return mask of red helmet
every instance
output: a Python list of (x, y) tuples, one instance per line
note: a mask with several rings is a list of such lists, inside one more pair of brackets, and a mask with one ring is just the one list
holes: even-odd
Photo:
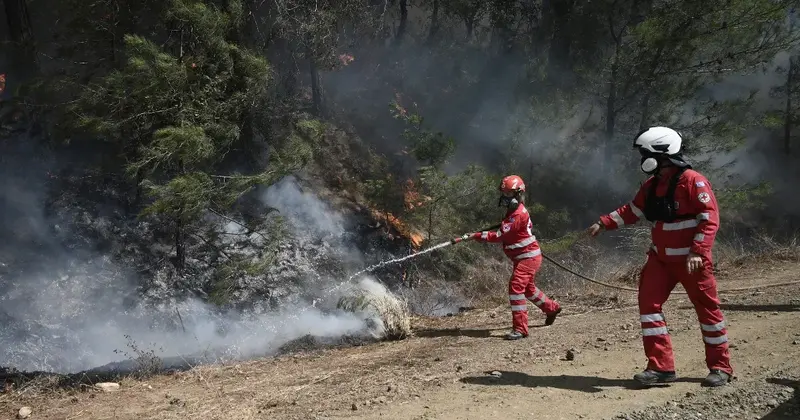
[(510, 175), (503, 178), (500, 185), (498, 189), (502, 192), (507, 193), (521, 193), (525, 191), (525, 185), (521, 177), (514, 175)]

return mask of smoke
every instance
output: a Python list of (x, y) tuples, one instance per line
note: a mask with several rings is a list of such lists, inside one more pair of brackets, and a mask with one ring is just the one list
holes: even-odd
[[(386, 331), (379, 311), (372, 308), (349, 311), (337, 309), (336, 300), (359, 289), (379, 287), (372, 279), (363, 279), (361, 284), (328, 292), (344, 279), (323, 272), (314, 264), (323, 258), (343, 259), (355, 264), (363, 259), (350, 241), (348, 220), (310, 193), (303, 191), (294, 178), (287, 178), (267, 189), (262, 198), (266, 204), (276, 209), (291, 228), (288, 237), (282, 238), (278, 266), (304, 267), (305, 271), (271, 272), (269, 280), (252, 287), (271, 286), (270, 292), (283, 289), (276, 300), (255, 300), (242, 309), (223, 309), (203, 301), (199, 278), (178, 276), (163, 258), (154, 277), (140, 278), (136, 258), (147, 260), (146, 255), (162, 255), (165, 247), (152, 240), (152, 228), (145, 222), (126, 222), (118, 209), (89, 212), (73, 203), (51, 203), (48, 185), (58, 168), (49, 158), (36, 165), (32, 157), (46, 154), (26, 146), (35, 142), (15, 139), (5, 144), (0, 172), (0, 231), (4, 240), (0, 247), (0, 347), (0, 365), (21, 370), (72, 373), (113, 364), (150, 354), (172, 364), (187, 360), (202, 362), (243, 359), (273, 354), (290, 342), (308, 335), (331, 340), (346, 336), (378, 338)], [(214, 230), (241, 235), (244, 228), (228, 220), (217, 219)], [(256, 255), (258, 250), (244, 249), (243, 255)], [(196, 264), (200, 273), (204, 265), (190, 259), (189, 264)], [(98, 243), (112, 244), (101, 248)]]
[[(165, 359), (183, 357), (208, 361), (234, 360), (272, 354), (289, 341), (308, 335), (332, 339), (347, 334), (363, 334), (367, 329), (366, 318), (355, 313), (329, 312), (299, 303), (286, 305), (279, 310), (260, 313), (228, 311), (223, 313), (195, 298), (159, 305), (149, 305), (144, 301), (126, 309), (120, 295), (110, 295), (105, 286), (111, 286), (94, 275), (63, 280), (46, 277), (25, 280), (41, 286), (34, 295), (29, 288), (10, 290), (3, 298), (3, 306), (11, 302), (9, 314), (16, 319), (4, 320), (1, 355), (4, 364), (22, 370), (38, 370), (67, 373), (85, 370), (149, 353)], [(137, 299), (132, 293), (127, 298)]]
[(787, 51), (781, 51), (760, 71), (755, 71), (749, 74), (732, 76), (705, 88), (705, 95), (718, 101), (741, 99), (752, 94), (754, 99), (747, 111), (758, 118), (763, 116), (768, 112), (773, 112), (778, 118), (780, 122), (778, 127), (767, 128), (757, 120), (747, 131), (743, 144), (736, 149), (710, 157), (711, 166), (715, 168), (724, 168), (726, 177), (717, 184), (732, 187), (758, 184), (764, 182), (770, 183), (773, 196), (767, 198), (768, 210), (766, 218), (780, 219), (787, 215), (796, 217), (800, 215), (800, 201), (793, 192), (796, 188), (795, 181), (800, 175), (796, 157), (785, 153), (783, 122), (786, 99), (787, 70), (791, 54)]
[[(326, 93), (336, 108), (345, 110), (346, 119), (354, 124), (362, 135), (383, 151), (396, 152), (405, 146), (401, 134), (403, 125), (390, 118), (385, 104), (399, 97), (406, 108), (417, 109), (429, 127), (454, 137), (459, 146), (447, 169), (451, 174), (470, 164), (480, 164), (494, 171), (520, 171), (524, 179), (537, 189), (530, 193), (552, 206), (585, 206), (587, 217), (596, 217), (597, 212), (608, 211), (613, 203), (630, 199), (644, 176), (638, 169), (638, 156), (627, 147), (638, 129), (641, 109), (638, 100), (618, 115), (611, 157), (603, 153), (605, 104), (598, 100), (605, 96), (605, 87), (580, 90), (562, 80), (550, 80), (565, 89), (555, 93), (526, 72), (541, 58), (530, 52), (498, 54), (485, 42), (489, 37), (463, 41), (462, 34), (448, 34), (448, 40), (460, 40), (442, 45), (424, 43), (431, 9), (417, 11), (426, 16), (423, 24), (409, 21), (407, 37), (401, 45), (373, 45), (351, 52), (356, 61), (339, 70), (324, 74)], [(770, 89), (785, 82), (785, 75), (775, 71), (778, 66), (785, 66), (786, 52), (777, 55), (764, 72), (753, 71), (748, 74), (727, 75), (717, 83), (710, 81), (696, 98), (723, 101), (746, 98), (755, 89), (755, 103), (747, 109), (748, 117), (776, 107), (776, 100)], [(734, 153), (715, 154), (711, 169), (731, 172), (738, 178), (756, 179), (760, 171), (771, 170), (769, 163), (775, 153), (763, 151), (763, 145), (779, 143), (773, 133), (751, 131), (748, 135), (748, 144)], [(687, 125), (705, 116), (694, 113), (695, 100), (678, 106), (681, 119)], [(669, 116), (652, 111), (650, 125), (670, 124)], [(686, 157), (701, 163), (711, 156), (700, 153)], [(782, 183), (786, 177), (775, 174), (775, 183)], [(608, 174), (608, 167), (615, 168), (614, 176), (599, 176)], [(532, 115), (533, 108), (540, 114), (550, 112), (554, 115)], [(575, 109), (567, 105), (571, 102), (579, 103)], [(736, 166), (725, 166), (734, 159)], [(563, 105), (562, 116), (556, 110)], [(654, 94), (653, 107), (658, 103)]]
[(344, 245), (343, 241), (346, 235), (346, 225), (345, 217), (338, 213), (312, 193), (301, 188), (296, 177), (288, 176), (266, 189), (263, 195), (263, 202), (268, 206), (275, 209), (290, 222), (295, 232), (318, 239), (331, 238), (340, 241), (340, 245)]
[[(638, 172), (638, 158), (633, 152), (629, 156), (616, 154), (610, 163), (602, 150), (602, 107), (591, 106), (596, 99), (589, 94), (575, 109), (567, 105), (577, 96), (569, 93), (562, 99), (544, 85), (531, 82), (530, 61), (537, 59), (518, 52), (505, 53), (482, 45), (426, 45), (419, 41), (424, 35), (424, 27), (417, 28), (416, 39), (412, 36), (413, 25), (409, 25), (409, 38), (400, 46), (368, 46), (351, 52), (355, 60), (344, 68), (323, 74), (323, 83), (332, 108), (344, 113), (344, 119), (355, 126), (361, 136), (391, 159), (402, 160), (397, 153), (408, 146), (401, 135), (406, 126), (392, 118), (386, 104), (397, 99), (404, 108), (423, 117), (426, 128), (453, 137), (458, 147), (445, 170), (452, 175), (474, 164), (481, 165), (499, 176), (508, 171), (517, 172), (531, 187), (530, 198), (552, 209), (567, 205), (587, 207), (585, 221), (595, 218), (598, 212), (607, 211), (616, 201), (630, 199), (641, 177)], [(532, 102), (551, 101), (542, 95), (554, 95), (549, 111), (554, 115), (533, 115)], [(609, 167), (618, 167), (621, 163), (632, 169), (627, 174), (609, 179), (599, 176)], [(633, 133), (620, 133), (612, 144), (623, 144), (622, 138)], [(611, 198), (608, 203), (594, 197)], [(563, 112), (554, 110), (563, 105)]]

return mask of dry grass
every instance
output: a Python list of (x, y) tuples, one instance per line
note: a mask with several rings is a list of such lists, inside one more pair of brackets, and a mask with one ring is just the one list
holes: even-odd
[(407, 301), (393, 294), (381, 284), (368, 278), (364, 278), (349, 294), (340, 298), (337, 308), (356, 313), (364, 313), (371, 316), (369, 320), (373, 323), (373, 333), (375, 338), (393, 340), (407, 338), (411, 332), (411, 326), (410, 322), (411, 314)]
[(485, 307), (508, 302), (508, 282), (511, 275), (511, 264), (506, 260), (487, 255), (472, 261), (465, 265), (460, 278), (454, 279), (458, 292), (464, 300), (465, 306), (474, 307)]
[(800, 261), (800, 238), (795, 236), (787, 241), (778, 241), (773, 236), (765, 235), (760, 235), (746, 240), (741, 238), (734, 237), (730, 239), (717, 242), (714, 250), (719, 266), (726, 266), (739, 267), (743, 265), (757, 262), (761, 263), (768, 262), (795, 262)]

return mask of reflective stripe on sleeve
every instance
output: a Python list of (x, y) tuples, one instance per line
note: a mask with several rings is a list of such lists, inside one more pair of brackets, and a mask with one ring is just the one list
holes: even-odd
[(688, 255), (690, 251), (690, 248), (686, 247), (688, 248), (665, 248), (665, 255), (670, 256)]
[(609, 217), (620, 227), (625, 225), (624, 221), (617, 211), (615, 210), (609, 214)]
[(632, 211), (638, 218), (642, 218), (644, 215), (642, 211), (635, 205), (632, 202), (629, 204)]
[(536, 240), (535, 236), (532, 236), (532, 237), (524, 239), (523, 240), (505, 247), (507, 249), (515, 249), (524, 247), (529, 245), (535, 242)]

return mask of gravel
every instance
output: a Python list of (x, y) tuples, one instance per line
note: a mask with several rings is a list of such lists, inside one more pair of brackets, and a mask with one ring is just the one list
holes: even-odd
[(695, 419), (736, 419), (793, 420), (800, 419), (800, 366), (768, 374), (763, 378), (748, 380), (735, 380), (726, 387), (713, 389), (702, 388), (697, 392), (690, 392), (680, 399), (667, 402), (663, 405), (655, 406), (639, 411), (619, 415), (614, 419), (639, 420)]

